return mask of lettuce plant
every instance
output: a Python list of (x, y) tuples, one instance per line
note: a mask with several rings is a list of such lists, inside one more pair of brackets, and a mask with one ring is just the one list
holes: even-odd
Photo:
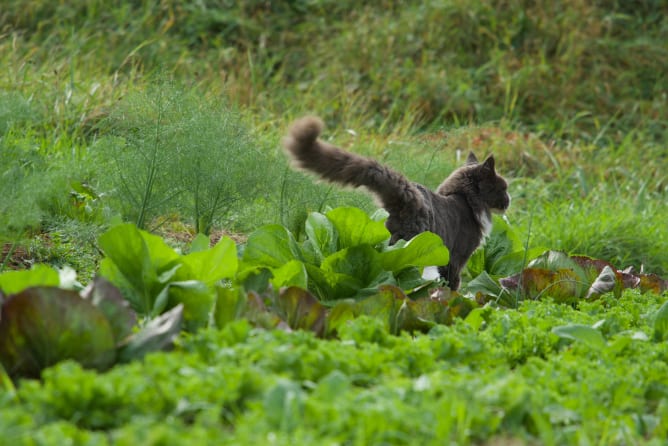
[(58, 362), (69, 359), (78, 361), (86, 367), (104, 370), (119, 362), (125, 362), (142, 357), (149, 351), (168, 347), (181, 328), (182, 306), (147, 323), (138, 331), (133, 330), (137, 324), (136, 315), (116, 287), (106, 280), (99, 277), (93, 280), (89, 286), (79, 292), (62, 287), (57, 272), (44, 266), (28, 271), (8, 272), (0, 275), (0, 365), (12, 377), (39, 377), (42, 370)]
[(187, 327), (192, 329), (206, 325), (216, 298), (215, 284), (224, 279), (232, 279), (237, 271), (237, 262), (236, 245), (231, 239), (224, 237), (213, 248), (196, 250), (184, 255), (179, 253), (165, 243), (164, 239), (139, 229), (133, 224), (122, 224), (112, 228), (100, 237), (99, 244), (105, 255), (100, 265), (100, 275), (106, 278), (119, 287), (123, 295), (138, 314), (142, 316), (155, 317), (167, 310), (183, 303), (184, 311), (184, 320)]
[(447, 264), (450, 255), (439, 236), (429, 232), (420, 234), (412, 239), (389, 246), (390, 233), (383, 224), (382, 216), (373, 218), (358, 208), (343, 207), (331, 210), (324, 214), (314, 212), (309, 215), (305, 224), (305, 239), (299, 243), (290, 231), (279, 225), (263, 226), (251, 234), (243, 251), (240, 267), (240, 277), (243, 281), (260, 276), (266, 271), (274, 287), (289, 286), (293, 285), (308, 288), (321, 302), (329, 303), (348, 298), (357, 299), (376, 294), (381, 286), (391, 284), (408, 293), (434, 283), (421, 277), (422, 269), (426, 266)]

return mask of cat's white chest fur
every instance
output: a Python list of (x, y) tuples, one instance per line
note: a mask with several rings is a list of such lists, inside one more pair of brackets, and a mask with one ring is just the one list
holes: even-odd
[(491, 216), (489, 212), (483, 212), (478, 216), (478, 220), (481, 226), (482, 233), (484, 237), (488, 236), (490, 234), (492, 227), (492, 223)]
[[(480, 223), (483, 237), (487, 237), (491, 233), (492, 227), (492, 223), (491, 214), (488, 212), (483, 212), (478, 215), (478, 222)], [(437, 266), (429, 266), (424, 268), (422, 278), (426, 280), (437, 280), (440, 276)]]
[(423, 271), (422, 278), (426, 280), (435, 280), (439, 279), (440, 275), (437, 266), (427, 266), (429, 267), (425, 267)]

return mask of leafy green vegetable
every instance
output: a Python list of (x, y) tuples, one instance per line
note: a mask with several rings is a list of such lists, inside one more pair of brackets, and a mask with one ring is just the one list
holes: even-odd
[(183, 316), (183, 305), (180, 304), (169, 311), (152, 320), (147, 324), (137, 333), (121, 345), (118, 352), (118, 360), (121, 362), (128, 362), (136, 359), (140, 359), (148, 353), (152, 351), (163, 350), (171, 348), (176, 337), (180, 333)]
[(331, 210), (325, 214), (331, 222), (338, 233), (338, 248), (343, 249), (366, 244), (372, 246), (384, 242), (390, 238), (390, 233), (385, 227), (384, 222), (371, 219), (365, 212), (360, 209), (351, 207), (342, 207)]
[(46, 265), (38, 264), (29, 270), (7, 271), (0, 274), (0, 294), (4, 293), (5, 295), (14, 294), (27, 288), (33, 286), (58, 286), (60, 283), (60, 278), (58, 272)]
[[(160, 318), (149, 322), (136, 332), (137, 317), (117, 288), (105, 279), (97, 276), (82, 293), (51, 286), (32, 286), (4, 299), (0, 308), (0, 365), (11, 377), (39, 377), (42, 370), (64, 360), (71, 359), (80, 362), (83, 366), (104, 370), (119, 361), (124, 362), (143, 357), (147, 352), (170, 347), (175, 337), (180, 331), (183, 315), (182, 306), (178, 306)], [(11, 284), (10, 289), (26, 283), (21, 280)]]
[(332, 254), (338, 250), (338, 232), (335, 228), (331, 220), (321, 213), (313, 212), (308, 215), (305, 224), (305, 232), (308, 238), (308, 243), (312, 246), (316, 256), (314, 263), (318, 265), (326, 257)]
[(114, 227), (100, 237), (100, 245), (106, 257), (102, 260), (99, 273), (120, 288), (123, 295), (140, 315), (156, 316), (183, 303), (184, 322), (187, 328), (191, 329), (208, 324), (216, 299), (215, 285), (221, 280), (235, 278), (238, 268), (236, 244), (230, 239), (224, 236), (213, 248), (203, 249), (200, 241), (194, 251), (182, 256), (170, 247), (159, 237), (142, 230), (131, 224), (122, 224)]
[(475, 251), (467, 263), (467, 271), (470, 276), (475, 278), (485, 272), (491, 277), (496, 278), (517, 273), (525, 267), (525, 262), (534, 258), (544, 252), (544, 248), (536, 247), (527, 250), (519, 236), (507, 221), (502, 217), (494, 215), (492, 230), (482, 246)]
[(313, 331), (317, 335), (322, 336), (325, 330), (327, 310), (317, 299), (305, 290), (297, 287), (290, 287), (280, 293), (276, 303), (278, 313), (292, 329), (303, 329)]
[(238, 319), (243, 319), (247, 308), (247, 299), (244, 291), (237, 287), (218, 285), (215, 287), (216, 295), (216, 301), (213, 316), (216, 327), (222, 328), (234, 321)]
[(401, 286), (403, 290), (409, 292), (433, 283), (421, 277), (422, 267), (448, 264), (449, 254), (440, 237), (431, 233), (421, 233), (409, 241), (401, 241), (392, 246), (388, 246), (390, 235), (382, 221), (374, 220), (358, 208), (336, 208), (324, 214), (311, 213), (306, 220), (305, 227), (306, 239), (299, 244), (287, 229), (279, 225), (272, 225), (261, 227), (250, 235), (244, 248), (238, 281), (248, 289), (263, 290), (263, 270), (269, 272), (273, 279), (268, 280), (274, 287), (287, 286), (298, 286), (310, 290), (324, 303), (349, 298), (359, 299), (377, 293), (380, 286), (388, 284)]
[(217, 244), (210, 248), (199, 250), (180, 257), (180, 262), (183, 266), (177, 270), (174, 276), (175, 280), (197, 280), (202, 282), (209, 286), (224, 278), (233, 278), (237, 272), (238, 268), (238, 263), (236, 245), (232, 239), (223, 236)]
[(398, 243), (381, 252), (379, 258), (380, 262), (384, 269), (397, 273), (410, 266), (418, 267), (422, 268), (428, 266), (443, 266), (448, 264), (449, 260), (449, 253), (439, 236), (430, 232), (423, 232), (412, 239), (404, 243)]
[(139, 314), (156, 314), (155, 300), (180, 266), (178, 262), (179, 255), (159, 237), (140, 230), (132, 224), (122, 224), (111, 228), (99, 237), (99, 244), (106, 257), (100, 262), (100, 274), (120, 288), (123, 294)]
[(115, 342), (112, 327), (103, 313), (89, 301), (81, 298), (76, 292), (52, 287), (31, 287), (8, 297), (2, 306), (2, 315), (0, 321), (0, 360), (9, 374), (33, 377), (38, 377), (42, 369), (50, 366), (64, 359), (75, 359), (85, 366), (105, 369), (112, 365), (116, 359)]
[(559, 326), (552, 329), (553, 333), (561, 337), (581, 342), (588, 345), (593, 348), (600, 350), (606, 346), (606, 341), (600, 331), (590, 326), (581, 324), (568, 324), (570, 325)]
[[(500, 279), (499, 283), (505, 292), (509, 292), (519, 296), (519, 300), (530, 299), (538, 299), (549, 296), (559, 302), (574, 303), (582, 299), (589, 299), (598, 298), (603, 294), (611, 292), (619, 298), (624, 288), (638, 288), (644, 292), (648, 291), (659, 292), (668, 289), (668, 281), (655, 275), (635, 274), (629, 271), (619, 271), (606, 261), (580, 256), (569, 256), (562, 252), (548, 251), (530, 262), (527, 268), (512, 276)], [(475, 285), (474, 290), (484, 292), (486, 287), (472, 281)], [(497, 297), (493, 286), (487, 286), (492, 292), (490, 296)]]
[(663, 303), (654, 316), (653, 325), (653, 337), (655, 341), (666, 341), (668, 338), (668, 301)]
[(243, 251), (243, 261), (247, 264), (277, 268), (294, 259), (302, 260), (301, 252), (293, 236), (285, 227), (276, 224), (264, 226), (249, 235), (247, 242)]
[(272, 270), (273, 276), (271, 280), (272, 286), (276, 289), (286, 286), (294, 285), (304, 289), (306, 289), (308, 284), (308, 275), (304, 263), (297, 260), (291, 260), (282, 266)]
[(114, 339), (117, 344), (121, 342), (130, 335), (137, 322), (136, 314), (129, 307), (128, 301), (121, 295), (120, 290), (108, 281), (103, 278), (98, 276), (90, 283), (88, 287), (81, 292), (81, 296), (95, 306), (98, 310), (104, 314), (110, 325)]

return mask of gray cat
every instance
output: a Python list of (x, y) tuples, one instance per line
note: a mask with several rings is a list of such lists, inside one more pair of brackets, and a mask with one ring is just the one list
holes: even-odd
[(438, 266), (439, 275), (445, 279), (452, 290), (459, 289), (461, 271), (471, 255), (491, 228), (491, 212), (503, 213), (510, 204), (506, 181), (496, 174), (492, 155), (480, 164), (474, 154), (470, 152), (465, 165), (452, 172), (434, 192), (372, 159), (349, 153), (317, 138), (325, 125), (318, 117), (304, 117), (293, 123), (284, 142), (286, 150), (300, 168), (310, 171), (331, 182), (357, 187), (364, 186), (374, 195), (389, 214), (386, 225), (391, 234), (391, 244), (400, 239), (408, 240), (423, 231), (430, 231), (440, 236), (450, 251), (449, 265)]

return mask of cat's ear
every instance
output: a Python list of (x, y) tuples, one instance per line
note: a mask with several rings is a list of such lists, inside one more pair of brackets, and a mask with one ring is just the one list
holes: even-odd
[(478, 164), (478, 160), (473, 152), (471, 150), (471, 153), (470, 151), (466, 160), (466, 165), (473, 165)]
[(485, 169), (487, 169), (493, 172), (495, 168), (495, 162), (493, 156), (490, 155), (484, 162), (481, 166)]

